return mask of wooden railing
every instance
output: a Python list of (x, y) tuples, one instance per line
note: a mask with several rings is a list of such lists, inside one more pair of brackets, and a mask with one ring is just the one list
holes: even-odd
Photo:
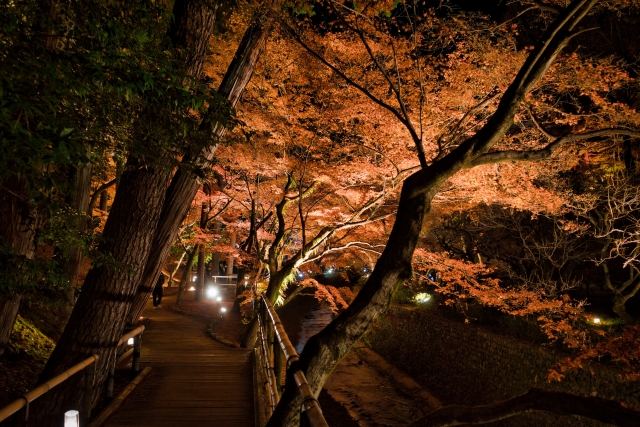
[[(0, 410), (0, 422), (5, 420), (25, 407), (24, 421), (25, 425), (29, 422), (29, 410), (31, 402), (65, 381), (75, 374), (84, 370), (85, 380), (85, 392), (84, 397), (80, 411), (84, 420), (89, 420), (93, 403), (93, 394), (95, 374), (95, 362), (99, 359), (99, 355), (93, 355), (73, 366), (57, 376), (40, 385), (25, 394)], [(139, 360), (141, 345), (141, 335), (145, 328), (143, 325), (123, 335), (119, 341), (117, 347), (127, 342), (130, 338), (134, 338), (133, 348), (122, 356), (118, 361), (114, 361), (114, 366), (110, 371), (106, 383), (106, 392), (107, 398), (111, 398), (113, 391), (113, 374), (115, 371), (115, 365), (128, 354), (133, 353), (132, 368), (134, 372), (139, 372)]]
[[(268, 409), (268, 415), (271, 416), (280, 398), (283, 372), (282, 368), (285, 361), (287, 370), (293, 369), (291, 376), (303, 400), (300, 417), (301, 426), (322, 427), (328, 427), (321, 410), (320, 406), (309, 385), (303, 372), (295, 367), (299, 357), (289, 339), (280, 320), (268, 298), (263, 294), (261, 300), (258, 318), (260, 328), (259, 337), (262, 356), (264, 373), (267, 379), (269, 404)], [(290, 385), (284, 383), (285, 387)]]

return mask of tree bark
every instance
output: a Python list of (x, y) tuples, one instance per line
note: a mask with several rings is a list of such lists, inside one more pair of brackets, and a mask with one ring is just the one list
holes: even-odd
[(187, 252), (188, 251), (184, 250), (181, 256), (176, 265), (176, 266), (171, 273), (169, 277), (169, 287), (173, 287), (173, 282), (175, 275), (179, 269), (185, 256)]
[[(204, 300), (205, 276), (205, 264), (206, 248), (204, 244), (200, 244), (198, 254), (197, 273), (195, 297), (194, 300), (199, 301)], [(207, 215), (206, 204), (203, 202), (201, 205), (200, 229), (206, 229)]]
[(640, 412), (624, 407), (618, 402), (596, 397), (579, 396), (568, 393), (547, 391), (539, 389), (532, 389), (526, 393), (517, 397), (488, 405), (472, 407), (452, 405), (441, 408), (412, 423), (408, 427), (442, 427), (485, 424), (494, 422), (536, 410), (549, 412), (560, 415), (577, 415), (616, 426), (631, 427), (640, 425)]
[[(134, 159), (128, 159), (99, 247), (101, 253), (110, 255), (112, 259), (93, 266), (89, 272), (70, 318), (59, 340), (40, 377), (41, 382), (51, 378), (94, 353), (100, 356), (96, 363), (95, 384), (102, 384), (106, 378), (109, 368), (114, 362), (116, 345), (124, 328), (124, 315), (128, 309), (146, 262), (159, 216), (170, 172), (165, 167), (144, 165)], [(65, 410), (80, 408), (84, 392), (83, 376), (77, 375), (56, 387), (55, 393), (47, 393), (33, 403), (32, 410), (35, 426), (58, 426)], [(95, 387), (93, 399), (100, 393), (100, 387)]]
[(191, 269), (195, 260), (195, 257), (198, 252), (198, 247), (194, 247), (192, 251), (188, 256), (183, 273), (178, 289), (176, 301), (176, 305), (181, 305), (183, 301), (183, 296), (185, 289), (188, 285)]
[(19, 307), (21, 299), (21, 294), (17, 294), (12, 297), (8, 297), (0, 296), (0, 355), (3, 354), (9, 341), (13, 326), (17, 317)]
[[(135, 324), (148, 299), (161, 267), (165, 262), (178, 230), (200, 185), (199, 178), (186, 170), (181, 169), (175, 175), (169, 188), (152, 248), (140, 285), (127, 321), (129, 325)], [(272, 18), (264, 14), (259, 14), (254, 21), (246, 31), (218, 91), (220, 95), (226, 97), (230, 102), (232, 106), (236, 105), (251, 77), (256, 64), (265, 47), (267, 38), (272, 24)], [(203, 154), (206, 159), (213, 160), (218, 144), (214, 143)], [(216, 140), (222, 138), (227, 130), (217, 125), (214, 132)]]
[[(5, 255), (10, 258), (17, 258), (32, 259), (35, 253), (36, 241), (36, 233), (41, 221), (36, 207), (28, 202), (27, 190), (24, 183), (15, 178), (5, 181), (0, 188), (0, 244), (13, 253)], [(11, 283), (8, 290), (0, 295), (0, 355), (4, 353), (12, 331), (21, 299), (21, 283)], [(1, 269), (15, 268), (15, 264), (7, 259)], [(21, 276), (8, 271), (3, 273), (6, 278)]]
[(203, 76), (203, 67), (210, 38), (213, 33), (216, 19), (216, 14), (219, 4), (217, 1), (205, 0), (179, 0), (174, 3), (173, 13), (174, 18), (169, 30), (169, 34), (174, 46), (183, 57), (186, 65), (186, 70), (188, 74), (200, 80)]

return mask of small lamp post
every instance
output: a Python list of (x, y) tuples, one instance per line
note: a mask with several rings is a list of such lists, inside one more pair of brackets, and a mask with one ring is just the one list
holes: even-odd
[(79, 412), (76, 410), (71, 410), (64, 413), (64, 427), (79, 427)]

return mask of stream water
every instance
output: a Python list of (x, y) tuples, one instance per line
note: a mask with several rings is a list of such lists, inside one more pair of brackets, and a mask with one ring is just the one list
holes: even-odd
[[(438, 407), (439, 402), (412, 380), (369, 349), (361, 347), (348, 354), (338, 365), (325, 385), (325, 390), (331, 398), (345, 409), (355, 422), (341, 425), (357, 425), (361, 427), (388, 427), (405, 426)], [(328, 306), (319, 306), (313, 297), (303, 297), (294, 302), (296, 308), (289, 308), (287, 315), (280, 318), (288, 318), (285, 327), (296, 349), (300, 354), (308, 339), (323, 329), (333, 319), (334, 315)], [(298, 321), (292, 318), (296, 311)]]

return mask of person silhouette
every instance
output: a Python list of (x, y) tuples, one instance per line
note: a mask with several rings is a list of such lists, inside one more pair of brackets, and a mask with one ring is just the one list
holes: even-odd
[(165, 280), (165, 276), (161, 273), (152, 292), (153, 302), (154, 309), (160, 307), (163, 295), (163, 287)]

